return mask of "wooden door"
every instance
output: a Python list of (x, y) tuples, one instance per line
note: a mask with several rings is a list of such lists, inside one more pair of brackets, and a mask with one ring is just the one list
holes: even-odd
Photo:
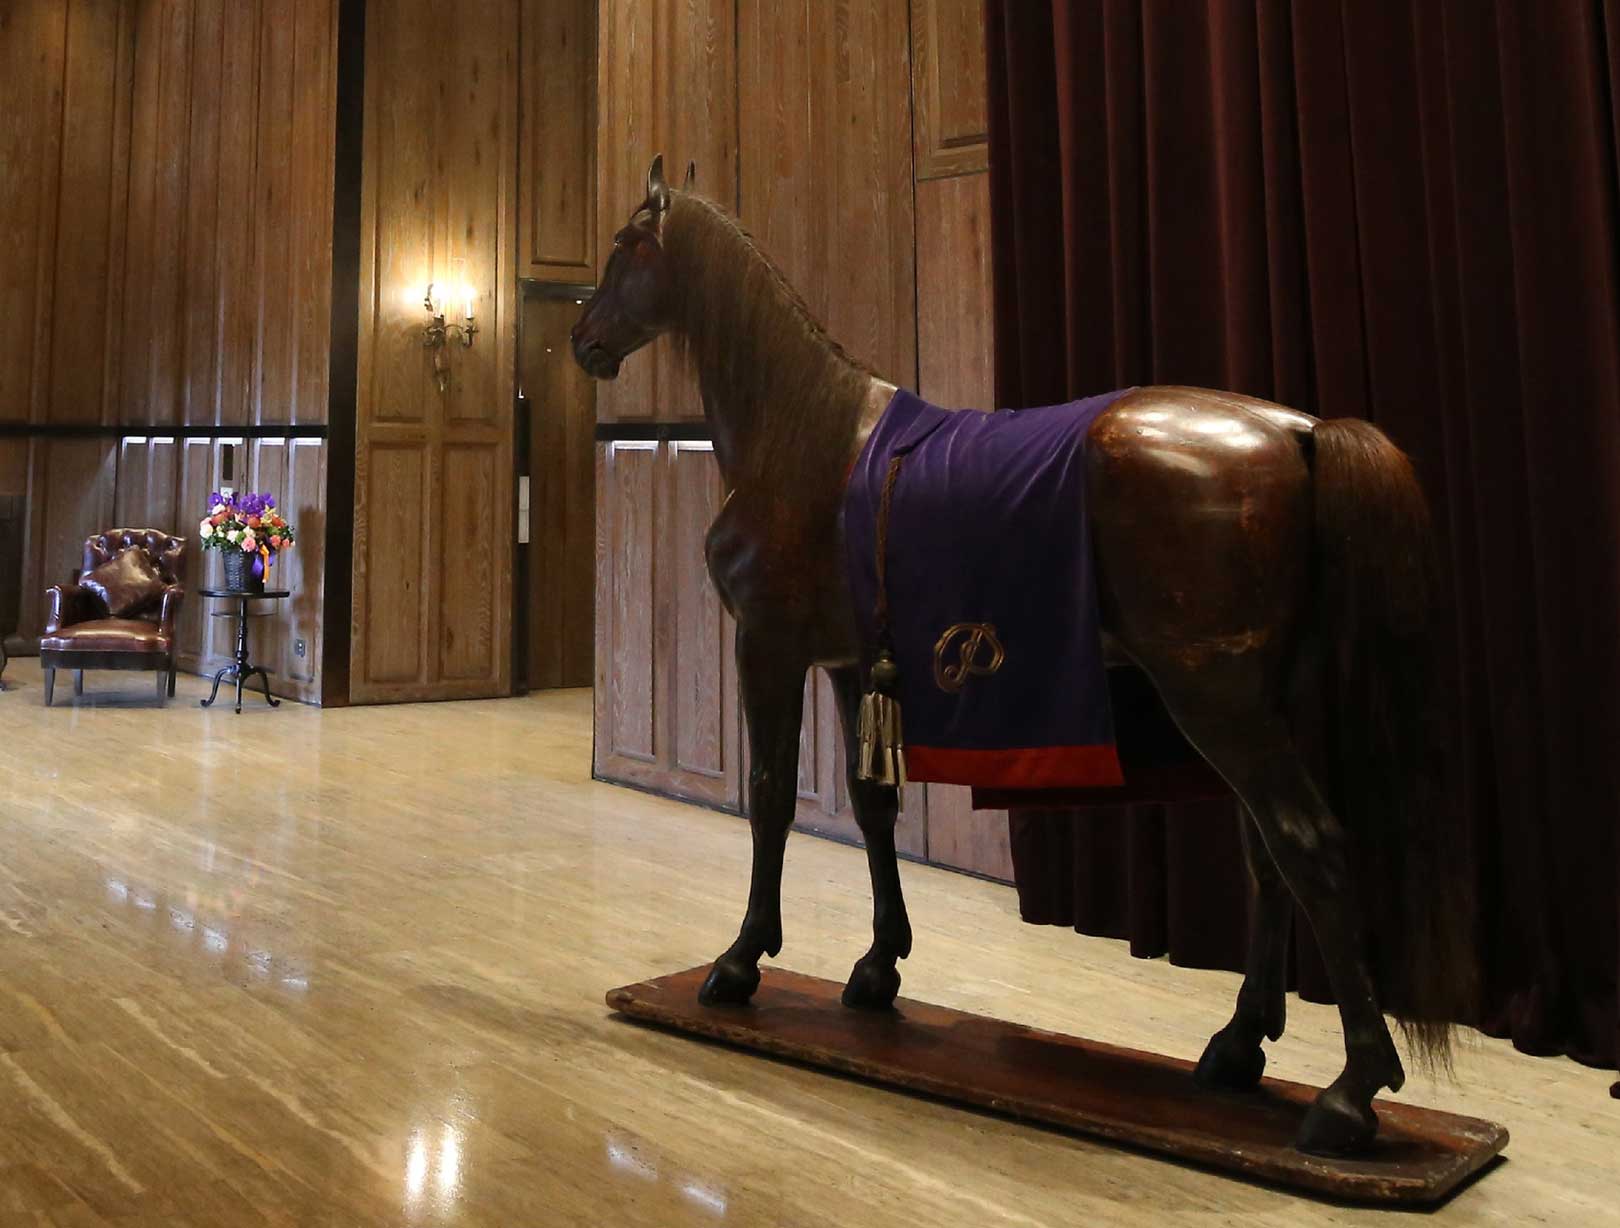
[[(505, 695), (511, 692), (512, 561), (515, 518), (512, 477), (515, 346), (516, 5), (507, 0), (466, 0), (452, 21), (426, 22), (414, 6), (386, 5), (368, 8), (362, 225), (360, 363), (357, 400), (351, 699), (357, 703)], [(449, 289), (452, 302), (460, 302), (463, 283), (473, 291), (478, 331), (470, 348), (451, 338), (442, 352), (448, 374), (441, 387), (423, 340), (423, 295), (430, 282)]]

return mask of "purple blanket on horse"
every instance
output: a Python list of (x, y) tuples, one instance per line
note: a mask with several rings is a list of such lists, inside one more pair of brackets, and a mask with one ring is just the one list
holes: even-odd
[(994, 413), (943, 410), (899, 389), (879, 421), (852, 471), (843, 506), (848, 568), (869, 669), (879, 639), (877, 553), (879, 507), (893, 460), (901, 458), (892, 489), (887, 534), (888, 627), (897, 664), (907, 770), (910, 779), (969, 785), (992, 790), (1056, 790), (1119, 786), (1122, 782), (1103, 658), (1084, 491), (1084, 443), (1090, 424), (1122, 391), (1057, 406)]

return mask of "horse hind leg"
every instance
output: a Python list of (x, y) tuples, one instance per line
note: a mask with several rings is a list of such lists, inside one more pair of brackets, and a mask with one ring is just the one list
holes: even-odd
[(873, 895), (873, 941), (867, 952), (855, 963), (842, 995), (844, 1005), (855, 1008), (885, 1009), (893, 1005), (901, 980), (896, 963), (911, 953), (912, 933), (899, 877), (894, 831), (898, 815), (898, 790), (858, 778), (858, 707), (860, 696), (858, 671), (848, 667), (829, 671), (838, 704), (845, 745), (848, 782), (853, 808), (864, 840)]
[(1245, 804), (1281, 876), (1304, 910), (1317, 937), (1339, 1009), (1348, 1059), (1342, 1073), (1314, 1101), (1295, 1140), (1300, 1151), (1339, 1156), (1364, 1151), (1371, 1143), (1378, 1127), (1371, 1100), (1384, 1087), (1399, 1091), (1406, 1076), (1379, 1006), (1364, 947), (1365, 929), (1351, 863), (1349, 837), (1300, 760), (1280, 717), (1224, 713), (1207, 720), (1175, 714), (1191, 741), (1225, 777)]
[(1250, 875), (1253, 902), (1245, 976), (1231, 1021), (1211, 1038), (1198, 1064), (1195, 1077), (1204, 1086), (1222, 1090), (1250, 1091), (1258, 1084), (1267, 1062), (1261, 1040), (1279, 1040), (1286, 1023), (1286, 971), (1288, 946), (1294, 902), (1285, 881), (1265, 847), (1254, 818), (1245, 811), (1241, 821), (1242, 844)]

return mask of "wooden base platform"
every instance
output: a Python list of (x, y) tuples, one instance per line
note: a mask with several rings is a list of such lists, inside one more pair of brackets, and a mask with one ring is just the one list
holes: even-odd
[(1317, 1088), (1269, 1078), (1253, 1094), (1214, 1094), (1194, 1084), (1191, 1062), (1048, 1032), (900, 998), (893, 1013), (873, 1014), (843, 1008), (837, 983), (778, 969), (766, 969), (751, 1006), (704, 1008), (696, 997), (709, 968), (705, 966), (609, 991), (607, 1005), (638, 1020), (961, 1103), (1134, 1146), (1238, 1174), (1353, 1202), (1423, 1204), (1443, 1200), (1497, 1155), (1509, 1141), (1506, 1129), (1491, 1122), (1389, 1101), (1376, 1101), (1381, 1130), (1372, 1154), (1353, 1160), (1333, 1160), (1301, 1154), (1290, 1143)]

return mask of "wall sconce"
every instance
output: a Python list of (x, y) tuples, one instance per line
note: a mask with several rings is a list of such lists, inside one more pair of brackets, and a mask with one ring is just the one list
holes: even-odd
[(430, 318), (423, 331), (423, 346), (433, 351), (433, 365), (435, 378), (441, 393), (446, 390), (449, 372), (444, 362), (444, 349), (450, 336), (456, 336), (463, 347), (471, 347), (478, 328), (475, 322), (475, 307), (476, 295), (470, 286), (462, 286), (462, 321), (447, 323), (444, 296), (437, 291), (436, 283), (429, 283), (422, 302)]

